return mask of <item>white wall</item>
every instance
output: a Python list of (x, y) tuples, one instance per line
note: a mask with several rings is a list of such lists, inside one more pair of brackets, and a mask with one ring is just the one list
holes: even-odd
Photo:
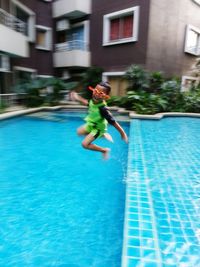
[(0, 34), (1, 38), (0, 43), (0, 52), (11, 54), (17, 56), (24, 57), (28, 57), (29, 55), (28, 44), (27, 37), (22, 34), (15, 31), (1, 24), (0, 25)]
[(66, 51), (58, 52), (54, 53), (54, 67), (70, 67), (74, 66), (85, 67), (89, 67), (90, 65), (90, 52), (86, 51), (75, 50), (71, 51)]
[(89, 14), (91, 13), (91, 0), (59, 0), (53, 3), (53, 15), (54, 17), (58, 17), (74, 11), (80, 11), (84, 13)]

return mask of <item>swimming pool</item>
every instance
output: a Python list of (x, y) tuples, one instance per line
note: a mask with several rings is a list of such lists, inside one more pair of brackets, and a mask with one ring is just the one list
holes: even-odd
[[(1, 167), (0, 193), (2, 197), (0, 202), (1, 214), (0, 229), (2, 233), (0, 251), (0, 266), (49, 266), (76, 267), (80, 266), (109, 267), (120, 267), (122, 242), (123, 246), (122, 267), (200, 267), (200, 135), (200, 120), (196, 118), (167, 118), (157, 121), (135, 119), (131, 121), (128, 154), (128, 165), (126, 174), (127, 146), (120, 139), (117, 132), (111, 126), (109, 130), (116, 140), (114, 145), (108, 144), (112, 149), (111, 159), (107, 162), (101, 161), (101, 155), (88, 151), (83, 150), (80, 146), (81, 139), (75, 136), (74, 132), (82, 122), (79, 117), (74, 117), (74, 113), (58, 112), (54, 121), (31, 117), (22, 118), (6, 121), (0, 123), (0, 149), (3, 156)], [(124, 214), (125, 212), (124, 241), (122, 237)], [(125, 123), (123, 127), (129, 132), (129, 125)], [(124, 201), (126, 206), (124, 211)]]
[(200, 144), (200, 120), (196, 118), (165, 118), (159, 121), (143, 120), (133, 120), (131, 124), (130, 135), (128, 171), (127, 189), (126, 206), (126, 218), (124, 236), (123, 267), (195, 267), (200, 266)]
[[(43, 119), (29, 116), (7, 120), (0, 122), (0, 152), (1, 156), (0, 175), (0, 209), (1, 213), (0, 226), (0, 266), (6, 267), (10, 266), (15, 267), (29, 266), (36, 267), (54, 266), (59, 267), (120, 267), (123, 236), (124, 206), (125, 198), (125, 182), (127, 155), (128, 146), (120, 140), (118, 132), (112, 127), (108, 128), (116, 143), (112, 144), (104, 140), (98, 140), (99, 144), (108, 145), (112, 150), (110, 161), (103, 161), (101, 154), (84, 150), (81, 146), (81, 138), (76, 136), (76, 130), (84, 121), (79, 117), (70, 116), (59, 117), (60, 120)], [(125, 123), (122, 125), (128, 134), (129, 124)]]

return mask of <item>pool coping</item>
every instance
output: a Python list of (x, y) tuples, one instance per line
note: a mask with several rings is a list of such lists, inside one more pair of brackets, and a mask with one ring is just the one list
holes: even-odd
[[(200, 113), (196, 113), (178, 112), (171, 112), (157, 113), (153, 115), (138, 114), (132, 111), (117, 107), (118, 106), (113, 106), (108, 109), (112, 111), (116, 111), (120, 114), (127, 115), (131, 119), (144, 119), (155, 120), (159, 120), (165, 117), (195, 117), (200, 118)], [(77, 110), (75, 109), (83, 110), (87, 110), (87, 106), (72, 104), (74, 105), (71, 104), (67, 105), (62, 105), (50, 107), (51, 106), (32, 108), (26, 108), (19, 110), (15, 111), (11, 111), (0, 114), (0, 120), (8, 119), (14, 117), (20, 116), (41, 111), (54, 111), (62, 109), (68, 109)]]
[(74, 109), (87, 109), (87, 107), (82, 106), (78, 105), (68, 106), (59, 105), (61, 106), (45, 107), (29, 108), (25, 108), (20, 110), (7, 112), (0, 114), (0, 121), (3, 120), (20, 116), (24, 115), (38, 112), (43, 111), (56, 111), (62, 109), (69, 109), (67, 108)]
[(200, 117), (200, 113), (195, 113), (179, 112), (171, 112), (157, 113), (153, 115), (150, 115), (138, 114), (130, 112), (129, 116), (131, 117), (129, 118), (136, 119), (146, 119), (155, 120), (159, 120), (165, 117)]

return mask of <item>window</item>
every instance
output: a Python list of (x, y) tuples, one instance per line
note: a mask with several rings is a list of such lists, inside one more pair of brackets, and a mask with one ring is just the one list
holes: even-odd
[(193, 0), (196, 4), (200, 5), (200, 0)]
[(134, 7), (123, 10), (105, 15), (104, 14), (103, 25), (103, 45), (111, 45), (130, 42), (133, 42), (138, 40), (138, 36), (139, 14), (139, 7), (137, 6), (135, 7)]
[(56, 38), (56, 45), (55, 47), (56, 51), (62, 51), (79, 50), (83, 50), (87, 51), (88, 50), (89, 32), (89, 21), (83, 21), (85, 22), (77, 23), (70, 25), (70, 28), (65, 31), (57, 31)]
[(13, 71), (14, 69), (14, 75), (15, 83), (21, 83), (30, 82), (30, 80), (32, 80), (35, 76), (36, 78), (36, 70), (34, 69), (17, 66), (14, 66)]
[(84, 26), (78, 26), (80, 27), (75, 27), (70, 29), (72, 30), (68, 31), (67, 36), (67, 40), (70, 50), (74, 50), (76, 49), (81, 50), (85, 50), (84, 35)]
[(0, 55), (0, 72), (8, 72), (10, 69), (10, 64), (9, 57), (5, 55)]
[(185, 52), (198, 56), (200, 55), (200, 29), (197, 28), (193, 26), (189, 25), (187, 25), (186, 31), (185, 48)]
[(197, 87), (197, 86), (200, 81), (198, 78), (189, 76), (182, 76), (181, 89), (181, 91), (188, 91), (195, 87)]
[(34, 32), (35, 26), (35, 13), (30, 9), (19, 1), (17, 0), (11, 0), (11, 13), (20, 20), (24, 22), (26, 26), (25, 31), (25, 35), (28, 36), (28, 41), (33, 42), (35, 41), (35, 30)]
[(16, 8), (16, 17), (22, 21), (24, 22), (25, 26), (25, 30), (24, 32), (27, 37), (28, 35), (28, 27), (29, 15), (21, 9), (17, 7)]
[(51, 50), (52, 44), (52, 32), (51, 28), (50, 28), (43, 26), (37, 25), (36, 28), (36, 48), (38, 49), (47, 50)]

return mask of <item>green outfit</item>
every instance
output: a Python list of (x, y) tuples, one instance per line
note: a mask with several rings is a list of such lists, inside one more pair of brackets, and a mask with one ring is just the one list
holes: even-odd
[(102, 108), (106, 107), (106, 103), (107, 102), (103, 101), (99, 103), (94, 103), (91, 99), (89, 102), (89, 106), (88, 115), (85, 119), (86, 123), (85, 128), (88, 133), (92, 134), (95, 138), (103, 136), (107, 129), (107, 125), (108, 123), (106, 119), (102, 116), (101, 111)]

